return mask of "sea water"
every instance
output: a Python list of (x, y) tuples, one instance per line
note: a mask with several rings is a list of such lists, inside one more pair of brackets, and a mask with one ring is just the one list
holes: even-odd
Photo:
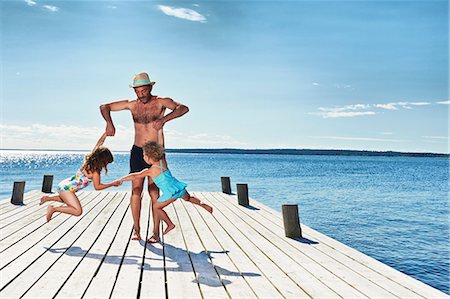
[[(389, 157), (335, 156), (256, 155), (248, 154), (196, 154), (168, 153), (167, 158), (169, 166), (174, 176), (188, 184), (188, 191), (221, 191), (220, 176), (230, 176), (233, 189), (236, 193), (235, 183), (247, 183), (251, 197), (279, 211), (282, 203), (298, 203), (301, 222), (382, 262), (390, 266), (449, 294), (449, 239), (449, 158)], [(54, 174), (54, 185), (65, 178), (73, 175), (82, 163), (85, 153), (81, 152), (39, 151), (4, 151), (0, 152), (0, 198), (5, 201), (10, 199), (14, 181), (26, 181), (26, 191), (41, 189), (44, 174)], [(108, 166), (108, 175), (102, 175), (102, 181), (111, 181), (129, 172), (129, 152), (114, 153), (115, 162)], [(112, 190), (130, 190), (132, 185), (128, 182)], [(86, 190), (93, 190), (91, 185)]]

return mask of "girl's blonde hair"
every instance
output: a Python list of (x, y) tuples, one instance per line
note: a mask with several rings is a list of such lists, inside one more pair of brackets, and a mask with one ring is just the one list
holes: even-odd
[(145, 155), (155, 161), (159, 161), (159, 160), (163, 159), (165, 152), (164, 148), (159, 144), (158, 143), (153, 141), (148, 141), (150, 142), (145, 143), (143, 147), (143, 151)]
[(81, 170), (85, 170), (89, 172), (95, 172), (100, 173), (104, 168), (106, 173), (107, 173), (107, 166), (108, 164), (113, 162), (113, 156), (111, 152), (107, 147), (101, 146), (85, 156), (85, 161), (81, 169)]

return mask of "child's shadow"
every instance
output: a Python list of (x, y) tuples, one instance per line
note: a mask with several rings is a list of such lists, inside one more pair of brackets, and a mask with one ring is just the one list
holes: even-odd
[[(189, 253), (184, 249), (176, 247), (167, 243), (163, 243), (166, 262), (173, 262), (177, 263), (177, 268), (170, 268), (166, 267), (166, 271), (183, 272), (193, 272), (193, 268), (191, 263), (191, 259), (196, 265), (200, 264), (200, 266), (195, 267), (198, 283), (203, 284), (214, 287), (223, 287), (233, 282), (222, 277), (224, 276), (241, 276), (246, 277), (261, 276), (260, 274), (248, 272), (234, 272), (217, 265), (213, 265), (211, 261), (214, 257), (210, 254), (226, 254), (230, 251), (208, 251), (208, 253), (204, 250), (198, 253), (190, 252)], [(163, 252), (162, 248), (158, 248), (147, 243), (146, 249), (157, 255), (163, 256)], [(214, 267), (221, 277), (220, 281), (217, 276), (213, 277), (207, 273), (202, 273), (202, 269), (208, 268), (212, 269)], [(149, 265), (144, 266), (144, 270), (151, 270)], [(197, 283), (195, 279), (191, 282)], [(143, 241), (141, 245), (145, 246)]]

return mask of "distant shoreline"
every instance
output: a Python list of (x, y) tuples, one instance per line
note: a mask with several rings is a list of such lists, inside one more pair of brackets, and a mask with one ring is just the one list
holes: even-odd
[[(167, 149), (167, 153), (186, 153), (209, 154), (258, 154), (281, 155), (309, 155), (332, 156), (375, 156), (398, 157), (427, 157), (450, 158), (450, 154), (434, 153), (425, 152), (427, 153), (409, 152), (385, 151), (352, 150), (315, 149), (238, 149), (224, 148), (222, 149)], [(43, 149), (0, 149), (0, 151), (50, 151), (59, 152), (63, 151), (80, 152), (86, 152), (89, 150), (65, 150)], [(129, 152), (127, 151), (113, 151), (116, 152)]]

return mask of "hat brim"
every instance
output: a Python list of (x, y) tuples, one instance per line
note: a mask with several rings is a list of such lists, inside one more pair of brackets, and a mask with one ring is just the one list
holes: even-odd
[(134, 88), (148, 85), (152, 86), (157, 82), (149, 82), (151, 83), (139, 84), (135, 84), (137, 85), (130, 84), (129, 86), (130, 88)]

